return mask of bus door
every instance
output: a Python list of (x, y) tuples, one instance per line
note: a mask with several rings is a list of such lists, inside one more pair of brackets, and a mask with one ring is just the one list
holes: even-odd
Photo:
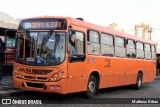
[(68, 54), (68, 61), (69, 59), (68, 64), (68, 90), (71, 92), (75, 92), (83, 90), (86, 88), (86, 85), (83, 84), (86, 84), (85, 80), (86, 76), (85, 77), (86, 71), (86, 62), (85, 58), (86, 60), (85, 38), (85, 33), (77, 30), (71, 30), (69, 33), (69, 37)]

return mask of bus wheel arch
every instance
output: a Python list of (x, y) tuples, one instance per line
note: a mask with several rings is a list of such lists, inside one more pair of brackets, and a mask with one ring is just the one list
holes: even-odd
[(89, 98), (93, 98), (96, 94), (98, 94), (99, 87), (100, 77), (99, 73), (97, 71), (93, 71), (89, 76), (87, 85), (87, 89), (85, 93), (85, 97), (91, 99)]
[(136, 83), (134, 86), (136, 90), (139, 90), (141, 88), (143, 80), (143, 74), (142, 70), (139, 70), (137, 74)]

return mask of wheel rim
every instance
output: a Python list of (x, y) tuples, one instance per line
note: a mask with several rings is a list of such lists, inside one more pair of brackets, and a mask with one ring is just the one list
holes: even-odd
[(138, 80), (138, 87), (140, 87), (142, 82), (141, 79), (141, 77), (139, 77)]
[(93, 93), (95, 89), (95, 83), (92, 81), (90, 81), (88, 85), (89, 92)]

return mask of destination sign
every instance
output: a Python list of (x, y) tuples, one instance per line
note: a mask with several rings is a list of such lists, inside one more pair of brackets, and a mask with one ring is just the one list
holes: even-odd
[(66, 30), (67, 24), (67, 23), (65, 19), (35, 19), (33, 20), (25, 20), (21, 21), (20, 25), (19, 26), (19, 30), (45, 30), (49, 29), (54, 30)]

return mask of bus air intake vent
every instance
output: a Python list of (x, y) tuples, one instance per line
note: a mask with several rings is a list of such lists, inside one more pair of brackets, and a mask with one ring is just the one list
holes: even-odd
[(26, 81), (26, 85), (29, 87), (39, 88), (43, 88), (44, 86), (44, 84), (35, 83), (27, 82)]
[(35, 79), (31, 76), (24, 76), (25, 78), (30, 79)]
[(42, 75), (46, 75), (51, 72), (53, 71), (51, 70), (40, 70), (32, 69), (32, 74)]
[(47, 78), (43, 77), (37, 77), (37, 79), (43, 80), (47, 80)]

